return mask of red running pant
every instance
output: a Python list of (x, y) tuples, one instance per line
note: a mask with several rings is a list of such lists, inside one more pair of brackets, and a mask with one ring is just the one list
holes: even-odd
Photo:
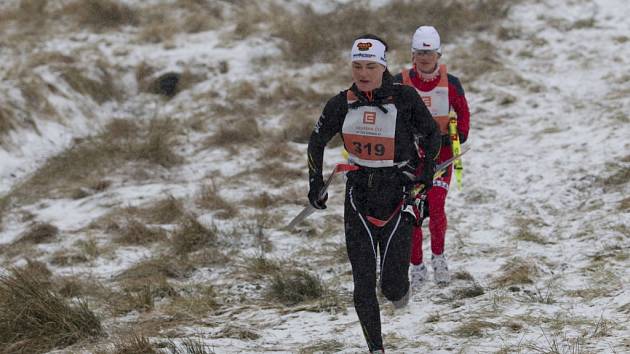
[[(445, 236), (447, 225), (447, 217), (445, 211), (445, 204), (452, 173), (452, 166), (449, 166), (448, 171), (441, 177), (435, 180), (433, 187), (427, 192), (427, 198), (429, 209), (429, 228), (431, 236), (431, 249), (433, 254), (438, 255), (444, 253)], [(423, 234), (420, 226), (416, 225), (413, 229), (412, 236), (412, 243), (410, 260), (412, 264), (417, 265), (423, 262), (422, 245)], [(445, 161), (453, 155), (449, 146), (441, 148), (439, 161)]]

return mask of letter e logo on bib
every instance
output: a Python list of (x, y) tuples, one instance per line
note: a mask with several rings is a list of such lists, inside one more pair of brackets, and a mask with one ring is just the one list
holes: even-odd
[(423, 96), (421, 97), (424, 103), (427, 107), (431, 107), (432, 103), (432, 97), (430, 96)]
[(374, 125), (376, 122), (376, 112), (364, 112), (363, 119), (363, 123), (365, 124), (369, 124)]

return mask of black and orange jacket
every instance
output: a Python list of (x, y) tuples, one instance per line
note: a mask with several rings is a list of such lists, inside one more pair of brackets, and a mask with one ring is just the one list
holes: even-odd
[[(436, 125), (430, 113), (415, 90), (411, 87), (405, 85), (394, 83), (392, 76), (385, 76), (381, 87), (373, 91), (370, 99), (353, 85), (350, 89), (359, 99), (358, 105), (366, 105), (379, 107), (386, 103), (393, 103), (397, 109), (395, 135), (395, 144), (394, 163), (408, 162), (410, 168), (414, 169), (421, 163), (415, 141), (425, 153), (427, 158), (435, 159), (440, 149), (441, 141), (440, 135)], [(337, 134), (341, 134), (345, 118), (351, 106), (348, 102), (348, 90), (344, 90), (328, 101), (311, 135), (308, 146), (309, 178), (321, 176), (324, 151), (326, 144)], [(398, 177), (395, 176), (397, 168), (380, 168), (379, 175), (383, 175), (384, 183), (391, 183)], [(391, 170), (391, 179), (386, 176), (390, 174)]]

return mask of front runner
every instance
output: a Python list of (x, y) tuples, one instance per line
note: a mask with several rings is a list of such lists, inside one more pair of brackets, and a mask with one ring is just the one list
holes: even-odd
[[(419, 181), (428, 186), (432, 183), (436, 157), (440, 144), (440, 137), (430, 113), (420, 99), (416, 91), (405, 85), (395, 84), (388, 70), (385, 54), (387, 47), (383, 40), (373, 35), (362, 35), (355, 40), (351, 52), (353, 85), (328, 101), (310, 137), (308, 148), (309, 186), (309, 201), (314, 208), (324, 209), (327, 195), (320, 199), (323, 186), (322, 165), (325, 146), (335, 134), (341, 134), (350, 162), (358, 166), (359, 170), (347, 172), (344, 219), (347, 251), (352, 268), (354, 284), (354, 304), (370, 353), (384, 353), (381, 331), (380, 310), (376, 293), (377, 281), (377, 267), (380, 267), (380, 287), (383, 295), (397, 307), (405, 306), (409, 300), (411, 289), (408, 276), (411, 230), (415, 219), (407, 193), (414, 183), (410, 179), (418, 166), (424, 165)], [(418, 145), (425, 151), (424, 162), (419, 159)]]

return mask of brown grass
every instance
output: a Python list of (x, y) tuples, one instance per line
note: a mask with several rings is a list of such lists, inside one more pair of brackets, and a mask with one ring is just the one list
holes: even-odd
[(308, 143), (316, 122), (320, 113), (320, 108), (314, 108), (309, 110), (301, 109), (292, 112), (288, 121), (286, 122), (282, 131), (282, 136), (285, 140), (303, 144)]
[(299, 349), (298, 354), (305, 354), (324, 353), (328, 353), (341, 352), (345, 348), (345, 344), (336, 340), (322, 340)]
[(59, 229), (55, 226), (49, 223), (35, 223), (23, 234), (19, 238), (17, 242), (25, 242), (37, 244), (42, 243), (49, 242), (53, 240), (59, 233)]
[(255, 175), (259, 176), (261, 182), (270, 184), (275, 187), (280, 187), (285, 186), (287, 180), (291, 180), (295, 181), (302, 180), (306, 180), (307, 176), (307, 169), (298, 169), (291, 167), (287, 167), (283, 164), (279, 163), (264, 163), (263, 167), (254, 171)]
[(169, 119), (162, 120), (158, 119), (144, 125), (140, 122), (136, 122), (128, 120), (113, 120), (100, 135), (87, 138), (58, 155), (52, 157), (26, 181), (12, 191), (11, 195), (19, 199), (32, 202), (39, 198), (59, 195), (64, 196), (75, 196), (78, 186), (82, 187), (88, 185), (120, 168), (125, 162), (144, 161), (166, 167), (171, 167), (180, 162), (181, 158), (173, 152), (174, 139), (177, 129), (175, 122)]
[(460, 280), (469, 281), (474, 282), (475, 280), (473, 276), (467, 271), (458, 271), (453, 273), (453, 279)]
[(238, 209), (233, 205), (235, 204), (229, 202), (222, 197), (215, 183), (211, 179), (210, 183), (203, 186), (201, 191), (196, 200), (198, 206), (205, 209), (217, 211), (216, 216), (224, 219), (233, 218), (238, 216)]
[(153, 292), (153, 285), (149, 283), (142, 285), (139, 289), (132, 291), (127, 291), (124, 295), (121, 302), (117, 303), (120, 307), (117, 310), (121, 313), (127, 313), (134, 310), (140, 312), (148, 312), (153, 310), (155, 305)]
[(228, 324), (220, 331), (216, 333), (215, 338), (233, 338), (248, 341), (257, 340), (262, 336), (251, 329), (235, 325)]
[(3, 107), (0, 107), (0, 144), (2, 141), (2, 137), (10, 131), (14, 129), (14, 121), (13, 114), (11, 113)]
[[(369, 32), (378, 34), (387, 41), (392, 48), (409, 48), (412, 34), (419, 25), (425, 23), (434, 25), (440, 33), (443, 42), (447, 43), (466, 31), (487, 29), (505, 15), (512, 4), (498, 0), (471, 2), (458, 1), (446, 2), (437, 0), (414, 2), (395, 0), (377, 9), (371, 9), (362, 3), (354, 2), (339, 5), (332, 12), (334, 16), (329, 13), (315, 13), (310, 6), (305, 6), (296, 14), (284, 16), (273, 16), (273, 34), (286, 41), (283, 48), (286, 59), (303, 64), (321, 61), (328, 62), (337, 59), (341, 51), (348, 48), (353, 38), (363, 33)], [(392, 21), (390, 16), (383, 16), (383, 14), (395, 14), (396, 20)], [(281, 8), (273, 10), (284, 12)]]
[(146, 216), (147, 221), (162, 224), (170, 224), (175, 222), (184, 216), (185, 211), (181, 201), (172, 196), (166, 198), (158, 201), (146, 208), (142, 209), (142, 214)]
[(207, 228), (200, 223), (192, 216), (186, 216), (180, 223), (171, 240), (174, 252), (178, 255), (184, 255), (215, 244), (217, 239), (215, 230)]
[(180, 163), (182, 159), (172, 150), (174, 139), (174, 135), (177, 131), (177, 123), (169, 119), (153, 120), (149, 123), (148, 132), (143, 143), (138, 146), (134, 154), (136, 159), (145, 160), (168, 168)]
[(111, 349), (100, 352), (97, 354), (156, 354), (160, 353), (151, 343), (148, 338), (141, 334), (133, 333), (128, 335), (117, 338)]
[(83, 263), (90, 261), (84, 254), (80, 254), (73, 251), (60, 250), (54, 252), (50, 260), (51, 263), (58, 266), (70, 266)]
[(235, 145), (252, 143), (260, 139), (261, 133), (258, 127), (258, 124), (256, 120), (252, 118), (247, 118), (243, 119), (239, 119), (233, 122), (228, 122), (221, 124), (216, 132), (210, 137), (206, 141), (204, 145), (207, 147), (222, 147), (226, 148)]
[(244, 268), (244, 272), (241, 274), (245, 274), (253, 279), (260, 279), (266, 276), (274, 274), (282, 270), (282, 263), (277, 260), (267, 258), (263, 253), (245, 260)]
[(20, 353), (46, 352), (55, 348), (62, 348), (73, 344), (82, 339), (99, 336), (103, 333), (100, 321), (88, 307), (86, 302), (80, 300), (74, 304), (68, 303), (35, 273), (31, 272), (27, 269), (11, 269), (10, 274), (0, 275), (0, 345), (3, 349), (3, 353)]
[(550, 243), (542, 236), (538, 233), (534, 232), (531, 227), (526, 226), (524, 227), (520, 227), (517, 232), (515, 236), (517, 240), (532, 242), (540, 244), (546, 244)]
[(455, 289), (453, 293), (456, 299), (474, 298), (482, 295), (485, 293), (484, 288), (477, 284), (473, 284), (473, 285), (467, 287)]
[(186, 338), (178, 344), (170, 340), (167, 346), (170, 354), (213, 354), (215, 353), (209, 346), (205, 344), (202, 338)]
[(102, 31), (114, 29), (126, 25), (137, 25), (139, 16), (136, 10), (118, 1), (112, 0), (78, 0), (68, 4), (61, 10), (63, 14), (71, 16), (82, 26), (88, 26), (97, 31)]
[(454, 334), (461, 337), (479, 337), (483, 336), (484, 332), (489, 329), (497, 329), (498, 325), (490, 322), (478, 320), (472, 320), (462, 324), (456, 328)]
[(130, 207), (114, 208), (107, 214), (92, 222), (88, 227), (90, 229), (99, 229), (117, 236), (124, 234), (130, 221), (134, 221), (143, 224), (152, 231), (161, 232), (150, 224), (156, 224), (167, 225), (174, 224), (179, 220), (185, 216), (186, 211), (181, 201), (171, 196), (167, 197), (147, 204), (139, 207)]
[(599, 184), (605, 187), (615, 187), (624, 185), (630, 182), (630, 168), (620, 164), (610, 163), (606, 165), (606, 171), (607, 177), (599, 177), (598, 180)]
[(57, 113), (54, 107), (48, 99), (49, 91), (49, 87), (40, 77), (30, 77), (23, 77), (18, 80), (18, 88), (20, 89), (22, 96), (26, 102), (26, 110), (32, 114), (43, 117), (55, 117)]
[(298, 269), (291, 269), (289, 270), (276, 272), (273, 276), (267, 289), (266, 295), (269, 300), (276, 301), (285, 305), (292, 306), (306, 301), (320, 299), (325, 295), (326, 289), (320, 278), (306, 271)]
[(157, 69), (150, 64), (145, 61), (141, 61), (135, 68), (135, 77), (138, 84), (139, 91), (144, 92), (149, 92), (150, 83), (150, 79)]
[[(453, 50), (455, 51), (449, 56), (453, 58), (452, 63), (453, 70), (462, 82), (470, 82), (474, 81), (485, 74), (497, 71), (503, 67), (502, 63), (498, 60), (497, 49), (493, 43), (483, 40), (476, 40), (468, 47), (459, 47)], [(508, 99), (505, 103), (510, 103)]]
[(520, 284), (530, 284), (534, 283), (534, 279), (537, 275), (538, 271), (534, 264), (518, 257), (516, 257), (507, 261), (499, 270), (503, 273), (496, 277), (493, 283), (495, 286), (504, 287)]
[(158, 4), (144, 8), (140, 20), (142, 28), (139, 38), (142, 41), (157, 43), (169, 41), (178, 33), (194, 33), (206, 31), (214, 29), (220, 26), (223, 17), (220, 4), (213, 2), (204, 2), (192, 0), (180, 0), (171, 4)]
[(164, 230), (157, 228), (150, 228), (140, 221), (131, 218), (119, 231), (119, 236), (114, 240), (118, 243), (130, 245), (145, 245), (156, 242), (161, 241), (166, 239), (166, 233)]
[(119, 281), (132, 281), (138, 283), (149, 283), (155, 280), (159, 280), (163, 278), (167, 278), (180, 279), (184, 277), (192, 271), (192, 269), (188, 263), (181, 259), (175, 259), (166, 255), (158, 256), (142, 261), (127, 269), (117, 276), (115, 279)]
[(32, 33), (32, 25), (36, 24), (41, 27), (48, 18), (46, 9), (48, 5), (48, 0), (21, 0), (17, 2), (17, 6), (6, 7), (6, 11), (0, 12), (0, 27), (11, 20), (13, 20), (22, 24), (22, 31), (27, 31), (26, 26), (28, 29), (28, 33)]
[(109, 100), (116, 99), (119, 97), (118, 91), (114, 84), (114, 80), (108, 69), (108, 65), (101, 61), (94, 66), (98, 71), (98, 79), (94, 79), (89, 77), (84, 74), (85, 71), (77, 67), (71, 66), (65, 67), (61, 74), (61, 78), (68, 83), (73, 90), (83, 95), (86, 95), (92, 98), (96, 102), (101, 104)]
[(217, 298), (218, 296), (214, 288), (210, 285), (204, 285), (197, 285), (190, 288), (185, 291), (177, 297), (166, 307), (165, 311), (170, 314), (175, 315), (182, 315), (189, 316), (193, 318), (198, 318), (199, 315), (203, 316), (216, 310), (221, 306)]

